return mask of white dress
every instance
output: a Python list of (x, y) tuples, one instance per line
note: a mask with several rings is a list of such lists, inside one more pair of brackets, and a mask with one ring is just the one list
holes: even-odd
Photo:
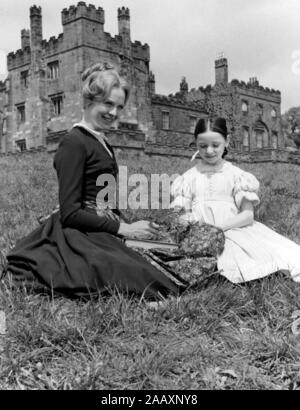
[[(201, 159), (197, 164), (175, 180), (171, 191), (174, 198), (171, 207), (180, 206), (186, 209), (185, 219), (216, 225), (221, 224), (239, 213), (239, 209), (244, 198), (252, 202), (254, 206), (260, 203), (258, 195), (259, 183), (256, 177), (224, 160), (217, 166), (206, 165)], [(280, 270), (289, 271), (295, 281), (300, 282), (300, 246), (259, 222), (255, 221), (250, 225), (245, 227), (232, 229), (225, 232), (225, 249), (218, 259), (218, 268), (223, 276), (235, 284), (264, 277)]]

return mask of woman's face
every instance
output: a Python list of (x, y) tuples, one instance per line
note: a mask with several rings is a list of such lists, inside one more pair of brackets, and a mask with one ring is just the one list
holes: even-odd
[(222, 160), (222, 156), (226, 147), (228, 146), (228, 142), (220, 133), (211, 131), (207, 131), (207, 132), (199, 134), (196, 141), (197, 147), (199, 151), (200, 156), (203, 161), (209, 164), (214, 165), (218, 164)]
[(123, 89), (114, 87), (116, 88), (112, 88), (111, 92), (105, 100), (97, 101), (97, 98), (95, 98), (90, 106), (86, 110), (86, 116), (88, 121), (94, 130), (98, 131), (102, 130), (106, 130), (116, 126), (121, 111), (124, 107), (125, 103), (125, 93)]

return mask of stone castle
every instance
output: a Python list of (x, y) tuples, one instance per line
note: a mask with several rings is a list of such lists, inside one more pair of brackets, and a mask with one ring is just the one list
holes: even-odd
[(21, 151), (37, 147), (54, 146), (73, 124), (82, 118), (81, 84), (81, 74), (91, 63), (108, 61), (116, 65), (132, 86), (132, 90), (129, 102), (122, 116), (119, 130), (112, 132), (112, 143), (119, 149), (142, 149), (146, 152), (160, 154), (174, 154), (177, 150), (188, 149), (193, 140), (193, 131), (197, 120), (202, 117), (211, 116), (223, 116), (228, 119), (231, 136), (231, 147), (234, 151), (251, 153), (252, 151), (277, 150), (284, 147), (280, 124), (281, 112), (281, 91), (262, 87), (256, 78), (251, 78), (247, 83), (237, 80), (228, 81), (228, 60), (220, 54), (215, 61), (215, 84), (190, 90), (184, 76), (180, 84), (178, 92), (168, 96), (157, 94), (155, 90), (155, 76), (150, 70), (150, 49), (148, 44), (142, 44), (138, 41), (132, 42), (131, 37), (129, 8), (118, 8), (118, 35), (113, 37), (104, 30), (105, 17), (104, 9), (80, 2), (76, 5), (62, 10), (61, 17), (63, 32), (56, 37), (51, 37), (47, 42), (43, 37), (41, 7), (34, 6), (30, 7), (30, 30), (25, 29), (21, 30), (21, 49), (8, 54), (7, 59), (8, 76), (4, 82), (0, 82), (0, 149), (2, 153)]

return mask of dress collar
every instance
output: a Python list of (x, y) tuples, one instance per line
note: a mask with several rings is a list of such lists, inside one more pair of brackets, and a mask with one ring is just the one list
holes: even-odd
[(196, 169), (201, 172), (206, 172), (211, 173), (222, 172), (226, 169), (229, 164), (228, 162), (223, 159), (222, 160), (222, 161), (216, 165), (214, 165), (206, 164), (203, 160), (199, 160), (197, 164), (196, 165)]
[(75, 127), (82, 127), (84, 128), (98, 138), (102, 138), (105, 142), (107, 142), (107, 138), (103, 132), (96, 131), (86, 125), (85, 122), (81, 121), (82, 122), (76, 123), (72, 126)]
[(73, 127), (81, 127), (83, 128), (93, 135), (104, 147), (111, 157), (113, 157), (113, 155), (107, 145), (109, 145), (108, 141), (106, 137), (103, 132), (99, 132), (94, 130), (89, 127), (88, 127), (84, 122), (74, 123)]

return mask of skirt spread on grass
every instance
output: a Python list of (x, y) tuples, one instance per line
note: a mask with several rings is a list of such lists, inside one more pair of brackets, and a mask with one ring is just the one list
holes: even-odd
[(187, 287), (184, 281), (178, 284), (146, 261), (142, 256), (126, 246), (122, 240), (115, 236), (104, 232), (85, 233), (75, 229), (62, 227), (58, 213), (57, 212), (26, 237), (18, 242), (13, 250), (8, 254), (6, 270), (12, 274), (15, 282), (24, 280), (28, 282), (37, 280), (40, 284), (44, 285), (53, 292), (73, 296), (88, 297), (106, 290), (116, 288), (124, 292), (142, 294), (149, 297), (154, 297), (171, 293), (178, 294)]
[(180, 232), (176, 231), (181, 237), (180, 247), (176, 251), (131, 249), (125, 245), (123, 240), (111, 234), (103, 232), (84, 233), (74, 229), (61, 227), (59, 212), (56, 212), (26, 237), (19, 241), (7, 256), (7, 262), (6, 271), (11, 273), (15, 283), (39, 283), (52, 292), (71, 296), (88, 297), (96, 295), (109, 289), (117, 289), (123, 292), (132, 293), (156, 298), (170, 294), (179, 294), (203, 279), (207, 275), (216, 269), (217, 255), (224, 249), (224, 233), (211, 225), (182, 227)]

